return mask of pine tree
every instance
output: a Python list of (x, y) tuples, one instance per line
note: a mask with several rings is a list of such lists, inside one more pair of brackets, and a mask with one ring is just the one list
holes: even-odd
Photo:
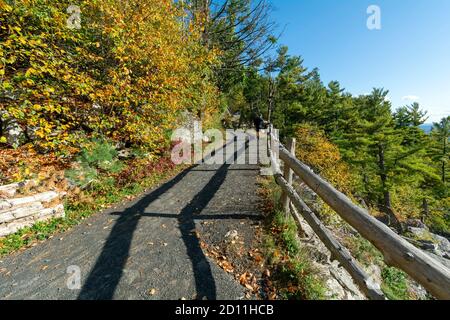
[(435, 146), (432, 153), (435, 161), (440, 163), (441, 180), (444, 185), (447, 181), (447, 165), (449, 161), (449, 150), (450, 128), (450, 116), (442, 119), (440, 123), (434, 123), (432, 132), (432, 136), (435, 142)]
[[(366, 194), (377, 197), (380, 209), (388, 216), (390, 223), (400, 232), (402, 228), (393, 210), (391, 191), (397, 186), (405, 184), (411, 184), (419, 186), (424, 180), (426, 175), (433, 175), (432, 169), (428, 166), (424, 160), (426, 152), (424, 143), (418, 142), (420, 134), (411, 140), (411, 130), (416, 131), (418, 123), (415, 116), (411, 118), (410, 122), (411, 127), (398, 126), (398, 117), (394, 117), (391, 111), (391, 104), (386, 98), (388, 91), (381, 89), (374, 89), (371, 95), (360, 97), (356, 100), (359, 117), (358, 122), (354, 124), (353, 130), (345, 136), (348, 141), (341, 141), (341, 145), (345, 150), (346, 160), (353, 164), (361, 171)], [(418, 109), (414, 108), (406, 111), (416, 115)]]

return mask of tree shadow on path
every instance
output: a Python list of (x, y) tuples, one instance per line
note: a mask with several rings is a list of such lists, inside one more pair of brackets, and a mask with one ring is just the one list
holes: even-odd
[[(124, 268), (128, 258), (132, 240), (139, 221), (143, 217), (158, 217), (158, 214), (146, 214), (145, 210), (153, 202), (176, 185), (194, 169), (190, 169), (184, 172), (143, 198), (134, 205), (122, 212), (112, 213), (120, 215), (111, 232), (96, 263), (85, 282), (78, 297), (81, 300), (110, 300), (114, 298), (114, 294), (122, 276)], [(230, 165), (222, 165), (202, 189), (181, 211), (179, 215), (174, 215), (177, 219), (182, 238), (192, 265), (198, 299), (216, 300), (216, 287), (210, 265), (202, 250), (200, 242), (195, 233), (195, 224), (196, 216), (201, 213), (215, 195), (225, 180)]]

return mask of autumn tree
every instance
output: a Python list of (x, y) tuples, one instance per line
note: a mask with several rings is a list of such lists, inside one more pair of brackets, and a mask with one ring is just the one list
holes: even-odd
[(181, 112), (187, 110), (207, 118), (217, 110), (217, 88), (213, 80), (213, 69), (218, 62), (216, 53), (203, 45), (201, 39), (201, 31), (196, 25), (183, 23), (183, 13), (171, 0), (127, 1), (82, 1), (78, 3), (82, 18), (80, 28), (69, 28), (68, 23), (71, 14), (66, 12), (72, 1), (30, 0), (1, 0), (0, 26), (0, 109), (3, 121), (15, 121), (26, 135), (26, 142), (31, 142), (42, 151), (56, 150), (66, 152), (93, 136), (101, 136), (130, 145), (145, 147), (156, 152), (167, 144), (170, 131), (176, 127)]

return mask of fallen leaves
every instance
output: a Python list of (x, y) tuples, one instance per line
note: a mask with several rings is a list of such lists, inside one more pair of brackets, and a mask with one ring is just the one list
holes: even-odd
[(249, 256), (254, 259), (255, 262), (259, 264), (264, 260), (262, 253), (257, 249), (252, 249), (254, 250), (249, 251)]
[(234, 269), (231, 263), (226, 260), (226, 258), (223, 260), (218, 262), (218, 265), (224, 270), (228, 273), (233, 273), (234, 271)]
[(240, 276), (239, 279), (240, 284), (255, 294), (258, 293), (259, 289), (259, 286), (256, 278), (252, 273), (246, 272)]
[(201, 245), (202, 249), (206, 249), (207, 252), (206, 255), (207, 256), (215, 259), (217, 263), (222, 269), (228, 273), (234, 273), (234, 268), (231, 262), (229, 262), (226, 256), (222, 255), (217, 251), (214, 249), (209, 248), (207, 244), (205, 242), (201, 241)]
[[(206, 242), (211, 238), (200, 239), (200, 246), (205, 253), (205, 255), (215, 261), (218, 266), (226, 272), (234, 276), (237, 282), (246, 289), (245, 298), (250, 299), (258, 298), (276, 300), (278, 296), (272, 282), (270, 281), (271, 271), (265, 268), (265, 258), (262, 251), (257, 248), (261, 248), (261, 229), (252, 225), (242, 228), (243, 227), (236, 228), (236, 224), (230, 226), (229, 230), (218, 245), (209, 244)], [(248, 231), (255, 234), (255, 238), (249, 242), (247, 237), (243, 237)], [(246, 222), (240, 221), (239, 225), (246, 225)], [(259, 230), (259, 235), (255, 232)], [(202, 238), (206, 235), (202, 233)], [(201, 225), (207, 225), (205, 222)]]

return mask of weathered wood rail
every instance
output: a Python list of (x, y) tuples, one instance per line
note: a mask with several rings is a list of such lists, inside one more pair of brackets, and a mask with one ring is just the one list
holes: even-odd
[[(291, 143), (290, 151), (279, 142), (278, 131), (271, 126), (269, 130), (269, 151), (273, 170), (276, 181), (283, 191), (282, 197), (284, 209), (289, 213), (289, 200), (300, 213), (331, 253), (333, 259), (337, 260), (347, 270), (361, 290), (370, 299), (386, 299), (378, 286), (372, 283), (367, 275), (359, 264), (351, 255), (347, 249), (340, 244), (300, 197), (291, 184), (293, 172), (326, 203), (350, 225), (381, 252), (387, 265), (395, 267), (404, 271), (425, 288), (437, 299), (450, 300), (450, 270), (440, 262), (434, 259), (401, 237), (387, 226), (370, 215), (368, 211), (354, 204), (349, 198), (339, 191), (296, 158), (294, 149)], [(299, 225), (301, 219), (296, 212), (290, 211), (294, 219)], [(280, 168), (280, 158), (284, 164), (284, 174)]]

